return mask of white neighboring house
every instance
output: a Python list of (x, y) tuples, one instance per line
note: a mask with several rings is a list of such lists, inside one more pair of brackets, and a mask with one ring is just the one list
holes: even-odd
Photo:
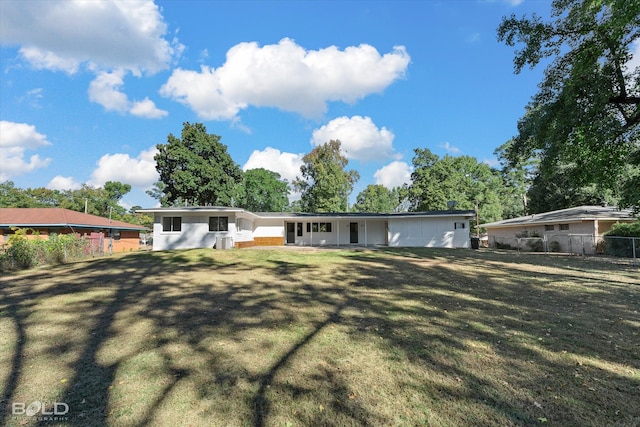
[(474, 215), (474, 210), (460, 210), (402, 213), (266, 213), (254, 213), (240, 208), (220, 207), (172, 207), (165, 208), (142, 209), (137, 212), (154, 214), (153, 239), (153, 250), (211, 248), (224, 238), (230, 238), (232, 247), (297, 245), (302, 246), (317, 246), (330, 245), (334, 246), (353, 245), (363, 246), (378, 245), (396, 247), (431, 247), (470, 248), (469, 221)]

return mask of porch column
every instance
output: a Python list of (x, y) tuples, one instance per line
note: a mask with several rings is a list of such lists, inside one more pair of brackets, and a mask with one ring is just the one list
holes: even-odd
[(369, 246), (367, 244), (367, 222), (365, 218), (365, 247)]
[(339, 220), (336, 220), (337, 236), (337, 245), (339, 248), (340, 243), (339, 239), (340, 235), (339, 231), (340, 229), (339, 224)]

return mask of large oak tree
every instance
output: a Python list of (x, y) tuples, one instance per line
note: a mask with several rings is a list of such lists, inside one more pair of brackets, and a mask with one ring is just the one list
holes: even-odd
[(242, 178), (242, 171), (227, 152), (227, 147), (220, 142), (221, 137), (213, 134), (208, 134), (204, 125), (200, 123), (192, 124), (185, 121), (180, 139), (171, 134), (168, 135), (167, 144), (157, 144), (158, 153), (155, 155), (156, 169), (160, 174), (161, 190), (164, 194), (164, 203), (171, 205), (181, 200), (193, 205), (206, 206), (214, 205), (231, 206), (238, 197), (238, 191)]
[(621, 205), (640, 207), (640, 67), (632, 66), (633, 48), (640, 38), (640, 0), (553, 0), (551, 22), (545, 22), (538, 16), (504, 18), (498, 29), (498, 39), (510, 46), (521, 46), (515, 53), (515, 72), (519, 73), (525, 66), (535, 67), (543, 60), (550, 59), (538, 92), (532, 99), (518, 125), (518, 134), (509, 146), (506, 155), (513, 164), (536, 156), (540, 158), (540, 173), (549, 175), (558, 164), (573, 168), (574, 186), (593, 184), (619, 193)]

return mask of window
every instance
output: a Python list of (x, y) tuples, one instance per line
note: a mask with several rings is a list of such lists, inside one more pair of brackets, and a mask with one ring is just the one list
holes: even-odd
[(555, 228), (554, 225), (545, 225), (545, 231), (554, 231)]
[(459, 229), (465, 229), (465, 223), (463, 222), (455, 222), (454, 225), (454, 229), (458, 230)]
[(332, 223), (328, 222), (324, 222), (318, 223), (319, 222), (315, 222), (313, 223), (307, 223), (307, 232), (332, 232)]
[(303, 225), (302, 223), (298, 223), (296, 224), (297, 230), (297, 235), (298, 237), (303, 236)]
[(163, 216), (162, 221), (163, 232), (180, 232), (181, 230), (181, 226), (182, 218), (180, 217), (164, 217)]
[(209, 231), (211, 232), (224, 231), (228, 231), (228, 217), (219, 217), (215, 216), (217, 217), (209, 217)]
[(560, 223), (559, 228), (561, 231), (565, 231), (569, 230), (569, 224), (561, 224)]

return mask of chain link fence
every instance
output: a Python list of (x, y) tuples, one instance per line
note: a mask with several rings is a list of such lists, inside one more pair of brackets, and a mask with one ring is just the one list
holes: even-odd
[(7, 271), (24, 269), (36, 266), (61, 264), (86, 258), (104, 255), (103, 242), (104, 236), (85, 236), (81, 237), (74, 235), (52, 235), (47, 239), (28, 239), (23, 237), (15, 239), (9, 243), (0, 246), (0, 271)]
[(500, 249), (515, 250), (519, 252), (530, 253), (534, 252), (566, 254), (584, 256), (614, 257), (620, 261), (630, 260), (633, 266), (638, 266), (640, 254), (640, 237), (624, 237), (587, 234), (546, 234), (542, 236), (530, 237), (515, 237), (489, 236), (489, 247)]

